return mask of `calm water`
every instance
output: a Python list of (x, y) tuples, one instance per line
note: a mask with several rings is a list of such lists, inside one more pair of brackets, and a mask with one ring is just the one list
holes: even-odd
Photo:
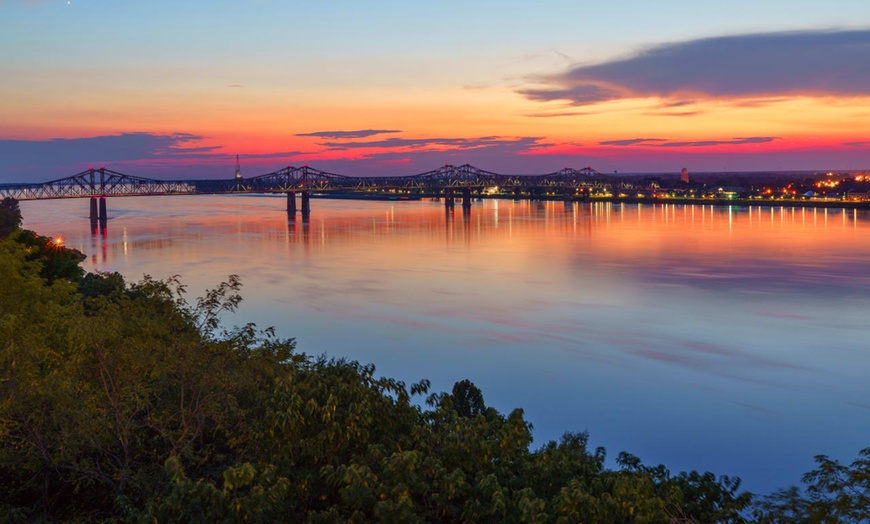
[(870, 326), (870, 217), (864, 212), (781, 208), (716, 208), (709, 206), (576, 204), (500, 201), (476, 202), (470, 213), (447, 213), (438, 201), (376, 202), (313, 200), (310, 223), (287, 222), (283, 198), (270, 196), (202, 196), (186, 197), (109, 198), (108, 236), (90, 235), (86, 200), (22, 202), (26, 227), (47, 235), (63, 235), (67, 245), (86, 252), (88, 270), (118, 271), (132, 279), (181, 275), (193, 298), (235, 272), (243, 278), (245, 302), (231, 323), (275, 326), (280, 335), (297, 338), (300, 350), (375, 362), (380, 373), (410, 382), (429, 377), (436, 390), (449, 390), (454, 382), (467, 377), (482, 388), (486, 402), (503, 412), (522, 406), (533, 425), (537, 445), (568, 431), (590, 431), (592, 444), (606, 446), (611, 457), (626, 449), (649, 463), (664, 463), (673, 470), (699, 469), (741, 476), (747, 489), (764, 492), (798, 482), (819, 452), (851, 462), (860, 448), (870, 446)]

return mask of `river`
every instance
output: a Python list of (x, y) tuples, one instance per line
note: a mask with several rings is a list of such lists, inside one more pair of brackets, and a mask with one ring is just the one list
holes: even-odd
[(412, 383), (428, 377), (436, 391), (449, 391), (455, 381), (469, 378), (482, 389), (486, 403), (505, 413), (520, 406), (534, 427), (535, 447), (568, 431), (590, 431), (592, 446), (606, 446), (610, 460), (625, 449), (650, 464), (663, 463), (673, 471), (696, 469), (741, 476), (746, 489), (763, 492), (797, 483), (819, 452), (849, 462), (870, 442), (870, 235), (870, 215), (865, 211), (776, 207), (733, 207), (486, 200), (448, 213), (439, 201), (380, 202), (314, 199), (310, 221), (288, 221), (280, 195), (110, 197), (107, 235), (90, 234), (86, 199), (21, 202), (25, 227), (44, 235), (62, 236), (66, 245), (87, 253), (86, 270), (117, 271), (129, 278), (181, 276), (192, 299), (233, 273), (242, 276), (244, 303), (226, 323), (274, 326), (280, 336), (296, 338), (301, 351), (373, 362), (380, 373)]

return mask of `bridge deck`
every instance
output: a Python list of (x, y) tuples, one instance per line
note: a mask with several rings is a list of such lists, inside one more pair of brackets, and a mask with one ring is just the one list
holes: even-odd
[(182, 180), (158, 180), (129, 175), (103, 168), (87, 170), (71, 176), (41, 183), (0, 184), (0, 198), (11, 197), (21, 200), (110, 196), (283, 192), (307, 190), (327, 191), (336, 190), (376, 190), (403, 189), (442, 190), (452, 188), (472, 188), (497, 187), (527, 190), (543, 189), (562, 190), (598, 187), (607, 189), (621, 184), (613, 177), (603, 175), (588, 167), (580, 170), (569, 168), (543, 175), (506, 175), (485, 171), (467, 164), (460, 166), (447, 165), (435, 170), (410, 176), (395, 176), (355, 177), (321, 171), (307, 166), (286, 168), (252, 178)]

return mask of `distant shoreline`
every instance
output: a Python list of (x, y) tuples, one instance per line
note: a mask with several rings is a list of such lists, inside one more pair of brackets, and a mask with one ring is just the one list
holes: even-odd
[[(836, 208), (841, 209), (870, 209), (870, 201), (818, 200), (788, 200), (736, 198), (732, 199), (690, 198), (628, 197), (571, 197), (540, 195), (515, 197), (511, 195), (474, 195), (473, 200), (491, 199), (510, 200), (555, 201), (590, 203), (659, 204), (708, 205), (720, 207), (747, 207), (751, 206), (768, 207)], [(444, 198), (434, 195), (422, 195), (406, 194), (396, 195), (376, 193), (371, 194), (367, 193), (341, 192), (343, 193), (312, 192), (310, 197), (321, 199), (387, 201), (414, 201)], [(461, 207), (462, 194), (455, 194), (456, 206)]]

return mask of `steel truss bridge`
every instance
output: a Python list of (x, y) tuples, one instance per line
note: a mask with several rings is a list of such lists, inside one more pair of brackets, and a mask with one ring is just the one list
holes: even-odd
[(0, 184), (0, 198), (11, 197), (20, 200), (122, 196), (211, 194), (220, 193), (256, 193), (308, 191), (330, 192), (335, 191), (417, 190), (436, 194), (449, 193), (456, 189), (480, 191), (485, 188), (497, 187), (505, 191), (537, 193), (544, 191), (576, 194), (578, 190), (607, 189), (630, 186), (620, 179), (602, 174), (588, 167), (581, 169), (566, 168), (553, 173), (538, 175), (505, 175), (487, 171), (466, 164), (461, 166), (446, 165), (434, 170), (410, 176), (349, 176), (326, 172), (308, 166), (287, 168), (250, 178), (182, 180), (158, 180), (128, 175), (104, 168), (90, 169), (71, 176), (41, 183)]

